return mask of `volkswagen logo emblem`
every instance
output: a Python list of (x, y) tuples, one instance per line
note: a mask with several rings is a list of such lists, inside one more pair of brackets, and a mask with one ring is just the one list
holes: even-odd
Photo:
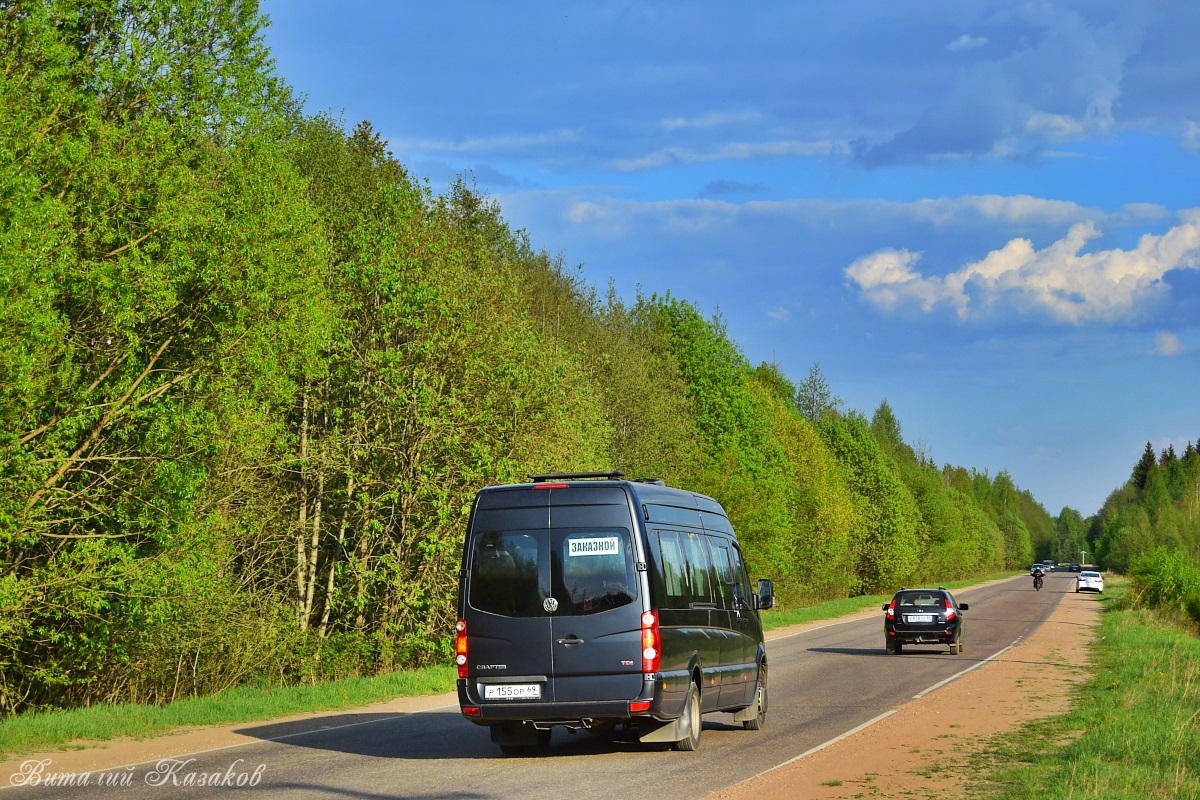
[(558, 601), (553, 597), (547, 597), (543, 602), (543, 607), (547, 613), (554, 613), (558, 607)]

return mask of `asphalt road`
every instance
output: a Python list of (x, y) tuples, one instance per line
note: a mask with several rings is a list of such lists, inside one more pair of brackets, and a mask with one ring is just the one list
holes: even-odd
[[(504, 758), (484, 730), (463, 720), (455, 705), (415, 714), (366, 718), (361, 714), (322, 718), (323, 729), (297, 733), (295, 725), (252, 725), (239, 730), (262, 741), (86, 775), (87, 785), (25, 786), (0, 789), (0, 800), (63, 798), (209, 798), (241, 795), (274, 800), (310, 798), (502, 798), (587, 800), (622, 795), (679, 799), (700, 798), (796, 758), (887, 714), (896, 707), (1004, 654), (1007, 649), (1038, 627), (1074, 585), (1074, 574), (1052, 573), (1039, 593), (1027, 576), (955, 593), (969, 605), (963, 655), (951, 656), (945, 646), (907, 646), (900, 656), (883, 653), (882, 615), (773, 638), (767, 643), (770, 668), (769, 712), (763, 731), (745, 731), (727, 714), (705, 716), (701, 750), (690, 754), (556, 730), (549, 753), (543, 757)], [(80, 782), (84, 776), (62, 775), (59, 780)]]

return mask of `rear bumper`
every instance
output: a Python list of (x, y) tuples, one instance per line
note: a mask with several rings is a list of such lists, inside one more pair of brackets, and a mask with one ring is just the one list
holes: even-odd
[(902, 644), (918, 644), (927, 643), (932, 644), (937, 643), (948, 644), (955, 641), (956, 636), (952, 634), (948, 635), (944, 634), (940, 635), (922, 634), (897, 634), (891, 639)]
[(945, 627), (937, 629), (907, 630), (902, 629), (898, 630), (890, 628), (884, 629), (888, 639), (902, 644), (943, 643), (948, 644), (957, 640), (958, 632), (957, 628), (948, 632)]
[[(536, 702), (478, 701), (468, 689), (468, 680), (460, 679), (457, 686), (460, 708), (465, 718), (476, 724), (486, 726), (507, 722), (527, 722), (539, 727), (559, 725), (585, 728), (604, 722), (617, 722), (635, 719), (651, 719), (664, 722), (680, 718), (686, 696), (686, 682), (678, 682), (682, 691), (664, 691), (662, 677), (655, 682), (643, 682), (643, 690), (637, 697), (626, 700), (615, 700), (572, 702)], [(633, 704), (646, 704), (650, 707), (633, 711)]]
[(472, 722), (484, 726), (505, 722), (522, 721), (546, 726), (561, 725), (580, 727), (589, 727), (598, 722), (628, 720), (636, 716), (648, 716), (644, 713), (636, 715), (630, 711), (630, 701), (611, 701), (600, 703), (526, 703), (474, 706), (479, 709), (479, 715), (467, 714), (465, 710), (471, 705), (462, 705), (465, 717)]

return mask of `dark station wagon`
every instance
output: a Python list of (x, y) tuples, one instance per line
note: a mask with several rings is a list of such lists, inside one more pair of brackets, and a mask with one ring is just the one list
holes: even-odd
[(902, 589), (896, 593), (891, 602), (883, 605), (885, 636), (885, 651), (890, 654), (899, 654), (905, 644), (948, 644), (952, 656), (962, 652), (965, 623), (961, 612), (968, 610), (968, 603), (958, 603), (950, 592), (943, 587), (932, 589)]
[(728, 712), (747, 729), (761, 729), (767, 709), (767, 659), (759, 610), (773, 607), (773, 585), (765, 579), (752, 591), (740, 545), (721, 505), (711, 498), (649, 480), (623, 480), (623, 473), (574, 473), (531, 476), (531, 483), (488, 487), (477, 493), (469, 523), (461, 567), (456, 649), (460, 708), (467, 720), (489, 728), (491, 738), (506, 754), (525, 753), (549, 747), (552, 728), (631, 731), (642, 742), (672, 743), (680, 751), (699, 747), (703, 712)]

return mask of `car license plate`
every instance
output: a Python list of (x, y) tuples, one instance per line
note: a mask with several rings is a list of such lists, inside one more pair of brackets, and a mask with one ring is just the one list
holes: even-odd
[(934, 621), (934, 615), (930, 614), (910, 614), (905, 617), (907, 623), (930, 623)]
[(537, 684), (483, 684), (484, 699), (541, 699), (541, 686)]

